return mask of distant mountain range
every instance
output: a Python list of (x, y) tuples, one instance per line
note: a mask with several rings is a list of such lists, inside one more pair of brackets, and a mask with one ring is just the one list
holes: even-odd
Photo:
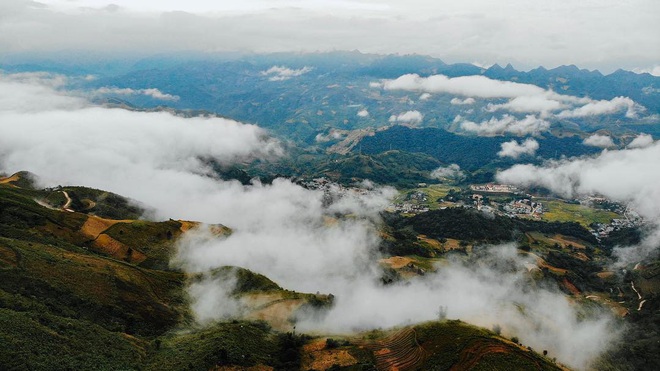
[[(477, 99), (472, 107), (450, 105), (452, 94), (434, 94), (432, 99), (422, 100), (414, 92), (382, 91), (369, 84), (413, 73), (423, 76), (440, 74), (450, 77), (481, 75), (491, 79), (531, 84), (563, 94), (600, 100), (608, 100), (621, 96), (629, 98), (645, 107), (646, 111), (636, 118), (627, 117), (622, 114), (554, 120), (556, 124), (587, 132), (605, 128), (616, 134), (644, 132), (660, 136), (660, 77), (621, 70), (605, 75), (571, 65), (548, 69), (541, 67), (525, 72), (516, 70), (510, 64), (504, 67), (494, 65), (486, 69), (467, 63), (448, 64), (439, 59), (416, 55), (403, 56), (362, 54), (358, 52), (334, 52), (330, 53), (253, 55), (218, 54), (162, 55), (137, 60), (123, 59), (96, 61), (90, 58), (63, 62), (42, 58), (6, 59), (0, 68), (8, 73), (15, 72), (46, 71), (71, 76), (69, 88), (87, 91), (99, 102), (114, 102), (144, 108), (164, 106), (180, 109), (203, 110), (269, 128), (273, 133), (301, 143), (314, 144), (317, 135), (332, 128), (347, 130), (387, 126), (390, 116), (413, 110), (419, 111), (425, 117), (419, 126), (455, 129), (452, 124), (458, 115), (475, 122), (484, 121), (503, 113), (486, 111), (487, 103), (504, 104), (504, 99)], [(274, 66), (281, 67), (284, 75), (274, 75), (266, 73)], [(162, 95), (147, 93), (145, 89), (157, 89)], [(519, 112), (510, 112), (513, 116), (523, 117)], [(362, 116), (356, 116), (361, 109), (367, 112)], [(162, 99), (166, 94), (175, 99)], [(133, 93), (120, 89), (133, 89)]]
[[(656, 139), (660, 138), (660, 77), (620, 70), (608, 75), (571, 66), (563, 66), (549, 70), (542, 67), (526, 72), (518, 71), (510, 65), (485, 68), (466, 63), (448, 64), (439, 59), (416, 55), (405, 56), (362, 54), (358, 52), (249, 55), (218, 54), (160, 55), (138, 60), (124, 59), (107, 60), (90, 58), (49, 60), (42, 58), (7, 61), (0, 68), (7, 73), (45, 71), (68, 76), (68, 84), (64, 88), (83, 95), (100, 104), (139, 110), (164, 110), (183, 116), (218, 115), (258, 125), (290, 144), (288, 152), (299, 153), (275, 169), (271, 163), (266, 168), (248, 169), (251, 176), (259, 175), (267, 179), (275, 174), (328, 176), (334, 180), (350, 183), (354, 178), (367, 178), (384, 183), (412, 184), (429, 181), (428, 172), (440, 165), (457, 164), (477, 178), (471, 181), (490, 181), (494, 170), (522, 162), (532, 162), (598, 153), (601, 149), (583, 145), (583, 139), (595, 132), (616, 137), (614, 143), (623, 148), (638, 133), (649, 133)], [(599, 100), (628, 97), (647, 108), (637, 117), (629, 117), (621, 111), (603, 115), (563, 118), (538, 116), (550, 125), (547, 131), (525, 134), (505, 132), (484, 135), (462, 130), (458, 118), (478, 124), (509, 117), (513, 120), (524, 120), (528, 113), (502, 110), (494, 111), (488, 107), (509, 103), (509, 98), (476, 98), (469, 104), (455, 104), (456, 94), (434, 93), (422, 98), (421, 92), (383, 89), (382, 82), (412, 73), (422, 76), (442, 75), (452, 78), (463, 76), (482, 76), (494, 80), (530, 84), (562, 94)], [(496, 156), (502, 143), (533, 134), (540, 147), (536, 153), (515, 160)], [(392, 122), (392, 118), (409, 112), (422, 118), (417, 122)]]

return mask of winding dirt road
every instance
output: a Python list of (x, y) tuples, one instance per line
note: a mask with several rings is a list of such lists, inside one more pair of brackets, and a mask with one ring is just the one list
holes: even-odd
[(66, 202), (62, 209), (69, 212), (74, 212), (74, 210), (70, 208), (72, 201), (72, 200), (66, 191), (61, 191), (64, 195), (66, 199)]

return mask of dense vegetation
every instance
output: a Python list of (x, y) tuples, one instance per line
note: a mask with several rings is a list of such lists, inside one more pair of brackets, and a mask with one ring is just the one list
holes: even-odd
[(419, 183), (434, 181), (429, 176), (430, 172), (441, 165), (439, 161), (427, 155), (394, 151), (388, 151), (373, 155), (352, 154), (345, 156), (330, 156), (319, 161), (314, 168), (313, 172), (309, 173), (309, 177), (316, 177), (323, 176), (341, 183), (350, 184), (358, 180), (367, 179), (380, 184), (389, 184), (394, 186), (405, 187), (415, 186)]
[[(422, 153), (427, 154), (445, 163), (455, 163), (467, 170), (474, 171), (479, 169), (492, 162), (502, 167), (509, 166), (515, 162), (512, 160), (500, 159), (497, 155), (501, 148), (501, 143), (518, 138), (506, 137), (485, 137), (461, 135), (451, 133), (443, 129), (431, 128), (414, 129), (398, 125), (377, 133), (361, 140), (360, 147), (365, 154), (376, 154), (392, 149), (408, 152)], [(579, 155), (597, 153), (598, 149), (582, 145), (579, 137), (558, 138), (550, 135), (546, 137), (537, 139), (540, 146), (536, 155), (545, 158), (557, 158), (562, 155), (570, 157)], [(533, 157), (522, 158), (525, 162), (534, 161)]]
[(550, 223), (525, 219), (511, 218), (494, 215), (488, 215), (472, 209), (460, 208), (449, 208), (442, 210), (434, 210), (407, 218), (400, 218), (390, 219), (393, 226), (398, 229), (411, 227), (417, 232), (437, 239), (448, 238), (477, 242), (491, 243), (506, 242), (518, 239), (522, 233), (534, 231), (551, 234), (560, 234), (574, 237), (587, 242), (596, 243), (595, 237), (580, 224), (573, 222), (554, 222)]

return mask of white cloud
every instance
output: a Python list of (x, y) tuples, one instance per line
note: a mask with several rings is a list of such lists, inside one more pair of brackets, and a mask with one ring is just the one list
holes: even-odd
[(368, 117), (369, 115), (369, 113), (367, 109), (363, 109), (359, 111), (358, 110), (357, 116), (360, 117)]
[(451, 78), (443, 75), (434, 75), (427, 77), (421, 77), (416, 74), (405, 74), (393, 80), (383, 80), (383, 86), (385, 90), (395, 90), (416, 91), (432, 93), (446, 93), (470, 97), (491, 98), (514, 98), (523, 95), (540, 95), (545, 93), (545, 90), (537, 86), (506, 81), (495, 80), (482, 76), (464, 76)]
[(106, 95), (110, 94), (125, 95), (144, 95), (149, 96), (155, 99), (164, 100), (175, 101), (179, 100), (179, 97), (174, 95), (168, 94), (162, 92), (158, 89), (154, 88), (140, 89), (125, 88), (109, 87), (102, 87), (93, 91), (92, 94), (97, 94)]
[(158, 208), (161, 218), (175, 217), (212, 222), (213, 218), (209, 210), (191, 208), (186, 204), (201, 191), (237, 187), (229, 183), (219, 183), (208, 175), (210, 170), (203, 159), (213, 159), (221, 163), (228, 163), (242, 159), (247, 160), (256, 157), (271, 157), (281, 152), (277, 143), (268, 137), (259, 127), (221, 118), (182, 118), (163, 112), (155, 113), (137, 112), (91, 106), (80, 98), (70, 97), (47, 86), (12, 82), (12, 76), (0, 76), (0, 170), (10, 173), (22, 170), (32, 171), (42, 177), (49, 185), (66, 184), (83, 185), (105, 189), (136, 199)]
[(72, 109), (84, 107), (87, 103), (83, 99), (70, 96), (57, 90), (66, 84), (66, 78), (62, 76), (45, 73), (21, 73), (19, 74), (0, 74), (0, 82), (3, 88), (0, 91), (0, 111), (30, 112), (33, 111), (55, 109)]
[(451, 99), (450, 104), (455, 105), (470, 105), (475, 103), (475, 99), (471, 97), (470, 97), (463, 99), (455, 98)]
[(654, 142), (653, 138), (651, 135), (642, 133), (633, 139), (627, 146), (627, 148), (645, 148), (653, 144)]
[(520, 120), (513, 116), (504, 114), (501, 119), (493, 118), (487, 121), (482, 121), (481, 123), (477, 123), (466, 120), (460, 116), (457, 116), (454, 121), (460, 123), (460, 127), (464, 130), (474, 132), (480, 135), (487, 135), (512, 134), (520, 136), (529, 135), (537, 135), (550, 129), (550, 123), (533, 115), (527, 115), (524, 119)]
[(313, 70), (313, 68), (306, 66), (302, 68), (298, 69), (292, 69), (282, 66), (273, 66), (267, 70), (261, 72), (262, 75), (266, 76), (270, 76), (268, 80), (271, 81), (282, 81), (290, 79), (290, 78), (300, 76)]
[(584, 145), (602, 148), (611, 148), (616, 147), (611, 137), (607, 135), (594, 134), (583, 140)]
[(334, 129), (331, 129), (329, 133), (326, 136), (322, 133), (317, 134), (314, 140), (318, 143), (323, 143), (328, 142), (332, 140), (337, 140), (341, 139), (345, 137), (346, 133), (342, 131)]
[(145, 95), (150, 96), (153, 98), (157, 99), (166, 100), (177, 100), (180, 98), (177, 96), (161, 92), (159, 89), (153, 88), (148, 88), (146, 89), (141, 89), (140, 92)]
[(461, 169), (459, 165), (455, 164), (451, 164), (445, 167), (440, 167), (432, 171), (430, 175), (433, 178), (441, 179), (442, 178), (447, 178), (455, 180), (460, 180), (465, 178), (465, 174)]
[(398, 115), (393, 115), (389, 118), (389, 122), (397, 122), (413, 124), (420, 123), (422, 122), (424, 116), (419, 111), (413, 110), (414, 111), (409, 111), (402, 113)]
[(629, 118), (636, 118), (638, 112), (644, 109), (644, 108), (629, 98), (620, 96), (609, 100), (592, 101), (580, 107), (570, 110), (566, 110), (559, 113), (556, 117), (563, 118), (580, 117), (600, 115), (611, 114), (617, 113), (626, 110), (625, 116)]
[(536, 96), (521, 96), (511, 99), (509, 102), (501, 104), (495, 104), (489, 103), (487, 106), (487, 110), (491, 112), (502, 109), (514, 112), (538, 112), (548, 116), (549, 112), (558, 110), (567, 107), (567, 104), (559, 100), (550, 99), (544, 95), (538, 95)]
[(424, 101), (430, 99), (432, 95), (429, 93), (423, 93), (419, 96), (419, 100), (420, 100)]
[(580, 195), (599, 194), (616, 201), (629, 205), (649, 221), (654, 228), (637, 247), (617, 249), (615, 253), (619, 258), (620, 264), (635, 263), (652, 254), (657, 254), (660, 246), (660, 186), (660, 167), (656, 165), (660, 155), (660, 142), (656, 142), (651, 146), (644, 148), (605, 151), (593, 158), (584, 158), (551, 162), (543, 166), (517, 165), (498, 174), (497, 179), (501, 182), (525, 186), (543, 186), (565, 197), (571, 198)]
[(24, 84), (28, 84), (32, 86), (39, 86), (56, 89), (64, 87), (69, 82), (69, 78), (64, 75), (46, 72), (27, 72), (8, 74), (3, 73), (0, 69), (0, 75), (3, 81), (7, 83), (12, 82)]
[(524, 155), (528, 155), (533, 156), (539, 148), (539, 143), (535, 140), (531, 138), (527, 138), (523, 143), (519, 143), (515, 140), (505, 142), (501, 144), (501, 150), (496, 154), (500, 157), (508, 157), (516, 159)]
[[(456, 318), (486, 327), (500, 323), (506, 336), (518, 336), (522, 342), (538, 349), (547, 349), (561, 361), (577, 368), (584, 368), (608, 346), (617, 333), (613, 329), (608, 315), (582, 317), (577, 315), (574, 305), (556, 289), (527, 289), (528, 274), (524, 264), (534, 264), (534, 259), (519, 258), (513, 245), (488, 247), (479, 261), (487, 262), (479, 267), (451, 260), (437, 270), (402, 284), (382, 285), (378, 283), (379, 272), (370, 258), (378, 242), (377, 233), (361, 220), (336, 220), (333, 226), (322, 227), (322, 218), (304, 210), (301, 202), (296, 209), (312, 219), (303, 224), (298, 222), (282, 225), (259, 224), (260, 228), (236, 232), (224, 239), (214, 238), (207, 233), (189, 234), (181, 240), (177, 261), (188, 272), (205, 272), (220, 266), (241, 266), (266, 275), (285, 287), (299, 291), (331, 293), (336, 297), (333, 309), (318, 316), (298, 315), (297, 328), (301, 331), (330, 331), (335, 333), (398, 326), (436, 319), (438, 306), (446, 306), (449, 318)], [(216, 283), (207, 285), (208, 301), (219, 303), (218, 308), (201, 310), (197, 317), (220, 319), (233, 309), (225, 303), (236, 302), (229, 296), (224, 301), (216, 299), (219, 293), (229, 291)], [(319, 199), (310, 204), (318, 212)], [(496, 268), (502, 266), (509, 267), (505, 272)], [(196, 297), (206, 299), (203, 294), (197, 293)]]
[[(498, 110), (506, 110), (519, 113), (536, 112), (543, 118), (555, 117), (560, 118), (566, 118), (614, 114), (625, 110), (626, 118), (636, 118), (638, 113), (644, 111), (644, 107), (638, 104), (628, 97), (616, 97), (610, 100), (594, 100), (587, 97), (579, 97), (560, 94), (551, 90), (547, 90), (535, 85), (496, 80), (480, 75), (451, 78), (443, 75), (434, 75), (427, 77), (421, 77), (416, 74), (407, 74), (392, 80), (385, 80), (381, 82), (386, 90), (419, 91), (433, 93), (443, 93), (488, 99), (505, 98), (510, 100), (505, 103), (497, 104), (489, 103), (485, 109), (490, 112), (494, 112)], [(451, 104), (466, 104), (475, 101), (471, 98), (461, 99), (453, 98)]]

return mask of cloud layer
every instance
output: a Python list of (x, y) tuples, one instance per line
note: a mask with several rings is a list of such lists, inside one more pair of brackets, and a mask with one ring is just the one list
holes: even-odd
[(16, 82), (16, 76), (1, 75), (0, 80), (0, 170), (7, 172), (26, 170), (39, 174), (49, 185), (76, 184), (105, 189), (137, 199), (158, 208), (161, 212), (160, 217), (188, 218), (212, 222), (211, 215), (186, 206), (188, 196), (199, 196), (205, 190), (238, 187), (230, 183), (219, 184), (207, 176), (209, 169), (204, 160), (212, 159), (220, 163), (227, 163), (259, 157), (269, 157), (281, 153), (279, 145), (267, 137), (259, 127), (221, 118), (199, 118), (186, 119), (166, 113), (147, 113), (90, 106), (83, 99), (69, 96), (41, 83)]
[(656, 166), (660, 155), (660, 143), (656, 142), (645, 148), (605, 151), (596, 157), (565, 160), (550, 162), (543, 166), (525, 165), (517, 165), (498, 174), (498, 181), (524, 186), (540, 186), (545, 187), (565, 197), (575, 197), (581, 195), (599, 194), (616, 201), (628, 204), (650, 222), (653, 229), (640, 245), (634, 248), (616, 250), (622, 264), (636, 262), (652, 254), (657, 254), (660, 247), (660, 186), (660, 167)]
[[(326, 192), (305, 189), (285, 179), (276, 179), (270, 186), (257, 183), (248, 186), (212, 178), (202, 158), (228, 163), (251, 158), (277, 155), (280, 148), (257, 127), (225, 119), (207, 118), (184, 119), (165, 113), (146, 113), (90, 106), (79, 98), (71, 98), (45, 84), (15, 82), (3, 75), (0, 87), (0, 171), (30, 170), (45, 178), (46, 185), (67, 184), (85, 185), (117, 192), (153, 206), (160, 218), (184, 218), (228, 225), (234, 229), (232, 235), (220, 237), (201, 229), (182, 238), (174, 264), (190, 272), (203, 273), (222, 265), (238, 265), (266, 275), (285, 287), (299, 291), (333, 293), (336, 297), (334, 308), (323, 317), (300, 318), (299, 329), (347, 331), (406, 324), (435, 318), (438, 305), (448, 306), (448, 318), (458, 318), (487, 327), (499, 322), (507, 335), (515, 335), (535, 349), (547, 349), (562, 361), (583, 368), (607, 347), (613, 337), (607, 316), (582, 317), (562, 293), (555, 289), (530, 289), (527, 265), (534, 260), (518, 256), (514, 246), (484, 246), (482, 255), (473, 265), (454, 261), (406, 284), (383, 286), (379, 279), (382, 272), (378, 264), (379, 212), (386, 208), (396, 193), (393, 189), (375, 187), (368, 191), (347, 191), (333, 186)], [(233, 282), (208, 280), (189, 286), (195, 313), (202, 323), (240, 313), (240, 305), (226, 297)], [(27, 102), (8, 100), (13, 94), (32, 98)]]
[(0, 50), (8, 52), (36, 51), (91, 50), (110, 52), (159, 52), (177, 50), (218, 51), (252, 51), (256, 52), (354, 50), (371, 53), (406, 53), (429, 54), (454, 62), (481, 61), (492, 63), (524, 63), (523, 67), (554, 66), (571, 63), (613, 71), (619, 67), (628, 68), (640, 67), (650, 69), (660, 60), (658, 25), (654, 16), (660, 11), (659, 4), (652, 0), (581, 2), (558, 0), (549, 5), (541, 0), (526, 1), (516, 0), (496, 4), (485, 0), (446, 2), (414, 0), (404, 3), (392, 0), (302, 1), (290, 0), (280, 1), (246, 0), (238, 2), (212, 2), (197, 0), (183, 2), (143, 0), (138, 2), (122, 0), (44, 0), (46, 7), (27, 0), (4, 0), (0, 6)]
[[(335, 297), (335, 305), (329, 312), (301, 315), (296, 325), (300, 331), (348, 332), (405, 325), (437, 318), (437, 311), (440, 306), (447, 307), (447, 315), (489, 328), (496, 324), (502, 325), (506, 336), (518, 336), (522, 342), (537, 349), (547, 349), (561, 361), (578, 368), (584, 368), (608, 346), (616, 334), (607, 314), (582, 319), (567, 298), (556, 289), (530, 289), (528, 266), (536, 260), (519, 256), (512, 245), (483, 247), (479, 257), (480, 265), (451, 260), (437, 270), (406, 282), (384, 286), (380, 283), (378, 267), (374, 265), (373, 255), (378, 241), (377, 232), (366, 220), (336, 220), (330, 225), (323, 226), (320, 216), (324, 214), (315, 201), (311, 207), (320, 213), (316, 215), (299, 210), (313, 219), (284, 225), (260, 225), (261, 229), (240, 230), (225, 239), (214, 238), (202, 231), (184, 238), (180, 243), (178, 262), (192, 272), (205, 272), (214, 267), (226, 265), (239, 265), (267, 275), (286, 287), (300, 291), (332, 293)], [(200, 317), (220, 319), (236, 314), (236, 301), (227, 297), (221, 305), (199, 312)], [(213, 298), (231, 290), (231, 283), (207, 282), (204, 291), (210, 295), (197, 295), (202, 305), (208, 300), (221, 301)]]
[(422, 77), (416, 74), (406, 74), (395, 79), (381, 81), (379, 86), (386, 90), (399, 90), (432, 93), (442, 93), (468, 97), (464, 99), (454, 98), (449, 102), (454, 105), (467, 104), (474, 104), (475, 98), (490, 99), (510, 99), (505, 103), (488, 103), (485, 109), (490, 112), (504, 110), (514, 113), (535, 113), (541, 119), (555, 118), (559, 119), (616, 114), (623, 113), (629, 118), (636, 118), (639, 113), (645, 111), (644, 107), (636, 103), (628, 97), (616, 97), (610, 100), (594, 100), (587, 97), (579, 97), (561, 94), (534, 85), (491, 79), (481, 75), (456, 77), (452, 78), (442, 75), (433, 75), (426, 77)]

